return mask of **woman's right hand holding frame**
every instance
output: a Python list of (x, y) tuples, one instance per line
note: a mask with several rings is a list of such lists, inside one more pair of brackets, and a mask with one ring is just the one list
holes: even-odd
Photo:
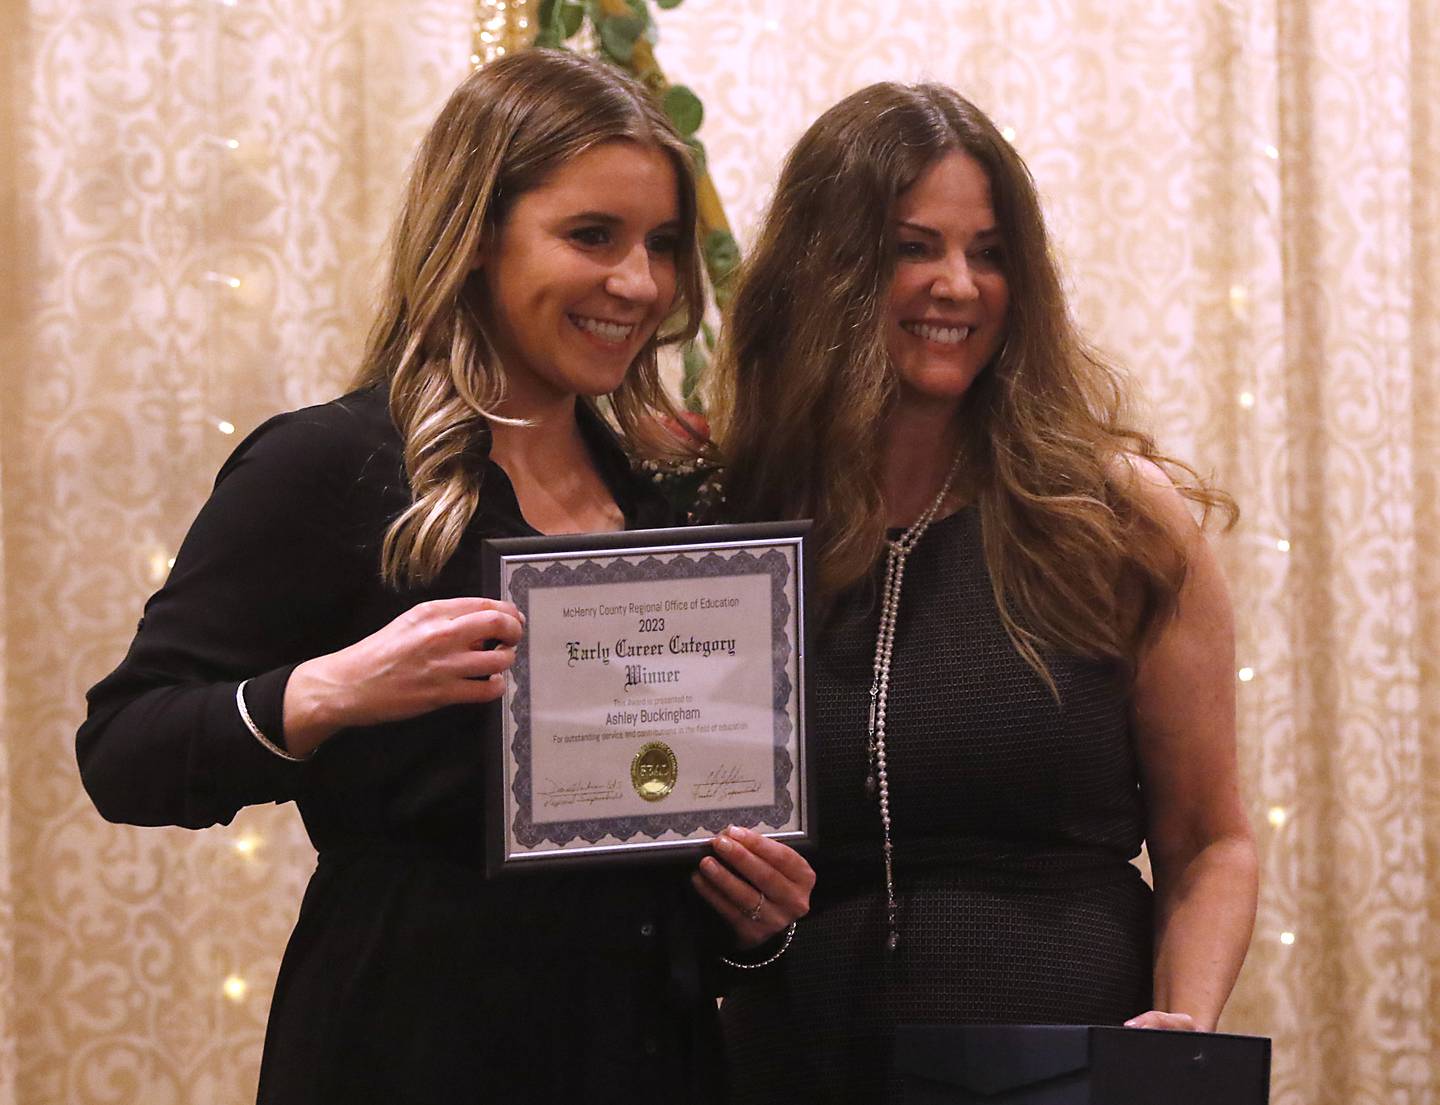
[(504, 674), (514, 662), (514, 648), (523, 633), (523, 617), (512, 603), (485, 598), (465, 597), (422, 602), (370, 635), (344, 649), (299, 664), (286, 685), (284, 704), (284, 740), (288, 751), (304, 757), (341, 729), (409, 719), (449, 705), (486, 703), (501, 697), (505, 688)]

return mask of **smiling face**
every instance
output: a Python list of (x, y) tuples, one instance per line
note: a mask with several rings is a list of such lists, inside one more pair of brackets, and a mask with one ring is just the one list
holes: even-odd
[(894, 217), (897, 253), (886, 318), (886, 347), (900, 380), (900, 402), (953, 410), (1003, 341), (1009, 295), (999, 231), (992, 206), (989, 182), (983, 168), (965, 153), (949, 152), (938, 159), (897, 199)]
[(671, 310), (676, 294), (676, 269), (681, 221), (676, 171), (666, 153), (628, 141), (611, 141), (591, 148), (567, 161), (539, 186), (522, 194), (511, 207), (492, 245), (484, 250), (478, 264), (487, 285), (486, 323), (508, 383), (505, 413), (521, 417), (576, 395), (599, 396), (617, 389), (635, 358)]

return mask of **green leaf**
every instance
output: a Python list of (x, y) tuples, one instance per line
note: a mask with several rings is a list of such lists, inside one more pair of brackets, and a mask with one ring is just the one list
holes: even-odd
[(682, 0), (657, 0), (658, 7), (663, 10), (668, 10), (676, 8), (682, 3)]
[(740, 260), (740, 253), (738, 244), (731, 233), (722, 229), (711, 230), (703, 242), (703, 250), (708, 270), (712, 280), (718, 285), (722, 281), (736, 268)]
[(685, 85), (673, 85), (665, 94), (662, 105), (664, 110), (682, 136), (689, 137), (697, 132), (703, 121), (703, 105), (693, 91)]
[(541, 47), (563, 48), (566, 40), (578, 32), (583, 21), (584, 9), (582, 5), (565, 0), (543, 0), (538, 13), (539, 30), (534, 44)]
[(615, 61), (623, 63), (628, 63), (632, 60), (634, 51), (634, 39), (624, 39), (615, 32), (609, 22), (600, 26), (599, 40), (603, 51)]
[(722, 311), (727, 307), (733, 295), (733, 282), (730, 278), (741, 260), (738, 244), (728, 231), (717, 229), (710, 232), (703, 242), (703, 253), (716, 304)]
[(644, 23), (636, 17), (615, 17), (611, 16), (597, 22), (601, 48), (614, 59), (627, 64), (633, 56), (635, 43), (644, 30)]
[(697, 342), (692, 341), (685, 344), (683, 352), (683, 371), (681, 383), (681, 393), (686, 409), (698, 413), (702, 411), (699, 394), (700, 384), (709, 360)]

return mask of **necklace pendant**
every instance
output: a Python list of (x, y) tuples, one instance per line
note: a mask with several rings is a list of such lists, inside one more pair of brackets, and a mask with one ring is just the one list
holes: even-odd
[(877, 781), (873, 771), (868, 773), (865, 779), (864, 785), (867, 796), (872, 799), (876, 798), (877, 788)]

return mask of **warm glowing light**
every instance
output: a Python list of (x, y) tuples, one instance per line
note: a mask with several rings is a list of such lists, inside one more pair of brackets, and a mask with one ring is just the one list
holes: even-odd
[(248, 990), (248, 985), (244, 979), (237, 975), (231, 975), (224, 980), (222, 987), (225, 997), (234, 1002), (239, 1002), (244, 999)]
[(158, 583), (163, 582), (167, 575), (169, 569), (173, 564), (173, 558), (168, 558), (164, 551), (156, 551), (151, 554), (148, 563), (148, 572), (151, 582)]
[(233, 846), (237, 853), (248, 858), (254, 855), (260, 846), (261, 839), (253, 834), (247, 834), (234, 841)]
[(231, 435), (235, 433), (236, 428), (234, 424), (227, 420), (217, 420), (216, 427), (219, 432), (226, 435)]
[(1280, 152), (1276, 146), (1272, 144), (1265, 144), (1262, 148), (1265, 155), (1272, 160), (1279, 160)]
[(1276, 540), (1275, 546), (1278, 551), (1284, 553), (1288, 553), (1291, 549), (1291, 545), (1290, 541), (1284, 538), (1281, 538)]
[(1248, 288), (1241, 284), (1233, 284), (1229, 290), (1229, 302), (1232, 313), (1238, 316), (1242, 316), (1246, 313), (1248, 306)]
[(1239, 405), (1243, 408), (1250, 409), (1254, 407), (1257, 400), (1252, 392), (1241, 392), (1238, 398)]
[(479, 54), (472, 53), (469, 59), (471, 66), (479, 66), (482, 60)]
[(1001, 135), (1009, 143), (1013, 144), (1017, 135), (1015, 128), (1007, 125), (1001, 128)]
[(226, 148), (233, 150), (239, 149), (240, 143), (238, 139), (230, 138), (225, 141)]
[(1284, 807), (1276, 805), (1270, 808), (1267, 814), (1267, 818), (1270, 824), (1276, 828), (1280, 828), (1285, 824), (1288, 817), (1288, 812)]
[(222, 284), (232, 289), (237, 289), (241, 286), (242, 282), (239, 277), (218, 272), (211, 271), (205, 273), (203, 279), (211, 283), (217, 283)]
[(1255, 672), (1253, 668), (1247, 666), (1242, 668), (1237, 672), (1237, 676), (1240, 681), (1248, 683), (1253, 680), (1255, 676)]
[(1294, 932), (1288, 931), (1280, 932), (1279, 940), (1283, 945), (1290, 946), (1296, 942), (1296, 936)]
[(166, 559), (166, 563), (167, 569), (173, 569), (176, 562), (175, 557), (170, 557)]

